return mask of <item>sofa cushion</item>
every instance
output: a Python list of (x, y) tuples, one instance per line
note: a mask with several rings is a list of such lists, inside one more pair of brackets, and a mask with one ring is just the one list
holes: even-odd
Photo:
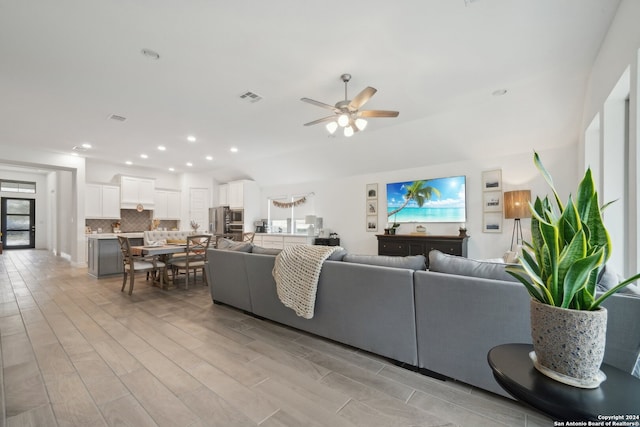
[[(597, 286), (597, 292), (602, 293), (607, 291), (615, 286), (622, 281), (622, 277), (618, 275), (610, 264), (605, 264), (598, 277)], [(640, 296), (640, 289), (637, 285), (633, 284), (629, 284), (616, 292), (619, 293), (631, 295), (636, 296)]]
[(506, 272), (505, 268), (508, 264), (503, 263), (485, 262), (443, 253), (437, 250), (432, 250), (429, 254), (429, 270), (442, 273), (452, 274), (498, 280), (517, 282), (515, 278)]
[(283, 249), (275, 248), (267, 248), (255, 245), (254, 245), (252, 249), (252, 253), (258, 254), (275, 255), (279, 254), (282, 250)]
[(251, 252), (254, 245), (250, 242), (237, 242), (230, 239), (222, 238), (217, 241), (216, 249), (219, 249), (232, 251), (243, 252)]
[(344, 257), (347, 255), (347, 251), (344, 249), (339, 249), (335, 251), (326, 259), (330, 260), (335, 261), (343, 261)]
[(426, 259), (425, 255), (403, 256), (366, 255), (346, 254), (343, 258), (344, 262), (356, 263), (398, 268), (403, 268), (415, 270), (426, 270)]

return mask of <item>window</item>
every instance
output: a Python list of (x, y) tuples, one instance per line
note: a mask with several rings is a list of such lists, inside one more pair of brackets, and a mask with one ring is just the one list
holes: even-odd
[(7, 180), (0, 180), (0, 191), (5, 192), (14, 192), (21, 193), (36, 194), (36, 183), (34, 182), (15, 181)]

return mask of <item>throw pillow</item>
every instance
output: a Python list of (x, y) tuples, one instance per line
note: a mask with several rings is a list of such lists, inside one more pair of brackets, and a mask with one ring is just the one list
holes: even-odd
[(252, 252), (253, 244), (250, 242), (235, 242), (235, 243), (224, 249), (226, 250), (240, 252), (248, 252), (246, 253)]
[[(622, 281), (621, 278), (609, 264), (605, 264), (598, 277), (597, 283), (597, 287), (596, 291), (603, 293), (607, 291), (615, 286)], [(631, 295), (636, 296), (640, 296), (640, 289), (636, 284), (630, 284), (617, 291), (617, 293)]]
[(258, 254), (275, 255), (279, 254), (282, 250), (278, 248), (267, 248), (259, 246), (253, 246), (252, 251), (252, 253)]
[(326, 259), (330, 260), (335, 261), (343, 261), (344, 257), (347, 255), (347, 251), (343, 249), (339, 249), (335, 251)]
[(346, 262), (365, 264), (388, 267), (412, 269), (413, 270), (426, 270), (426, 258), (424, 255), (406, 256), (402, 257), (398, 256), (370, 255), (366, 255), (346, 254), (342, 261)]
[(484, 262), (453, 255), (446, 254), (436, 250), (432, 250), (429, 254), (429, 270), (442, 273), (452, 274), (498, 280), (517, 282), (515, 278), (506, 272), (505, 267), (509, 264), (501, 263)]
[(217, 240), (217, 242), (216, 247), (219, 249), (225, 249), (230, 246), (238, 242), (233, 241), (232, 239), (225, 238), (221, 238)]

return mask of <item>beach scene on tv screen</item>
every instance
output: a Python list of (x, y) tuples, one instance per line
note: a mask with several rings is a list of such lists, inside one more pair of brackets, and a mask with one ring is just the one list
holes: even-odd
[(466, 221), (466, 194), (465, 190), (466, 176), (449, 177), (392, 183), (387, 184), (387, 207), (388, 221), (400, 223), (413, 222), (458, 222), (462, 223)]

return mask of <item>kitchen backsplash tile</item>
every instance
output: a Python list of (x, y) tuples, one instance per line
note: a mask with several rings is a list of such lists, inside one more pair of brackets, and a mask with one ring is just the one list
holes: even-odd
[[(147, 210), (140, 212), (133, 209), (121, 209), (121, 215), (120, 228), (121, 232), (134, 232), (150, 230), (152, 225), (152, 215), (153, 211)], [(111, 233), (114, 221), (115, 220), (103, 219), (85, 219), (85, 225), (93, 231), (100, 229), (105, 233)], [(179, 221), (175, 220), (162, 220), (160, 223), (159, 228), (165, 228), (169, 230), (176, 228), (178, 228)]]

